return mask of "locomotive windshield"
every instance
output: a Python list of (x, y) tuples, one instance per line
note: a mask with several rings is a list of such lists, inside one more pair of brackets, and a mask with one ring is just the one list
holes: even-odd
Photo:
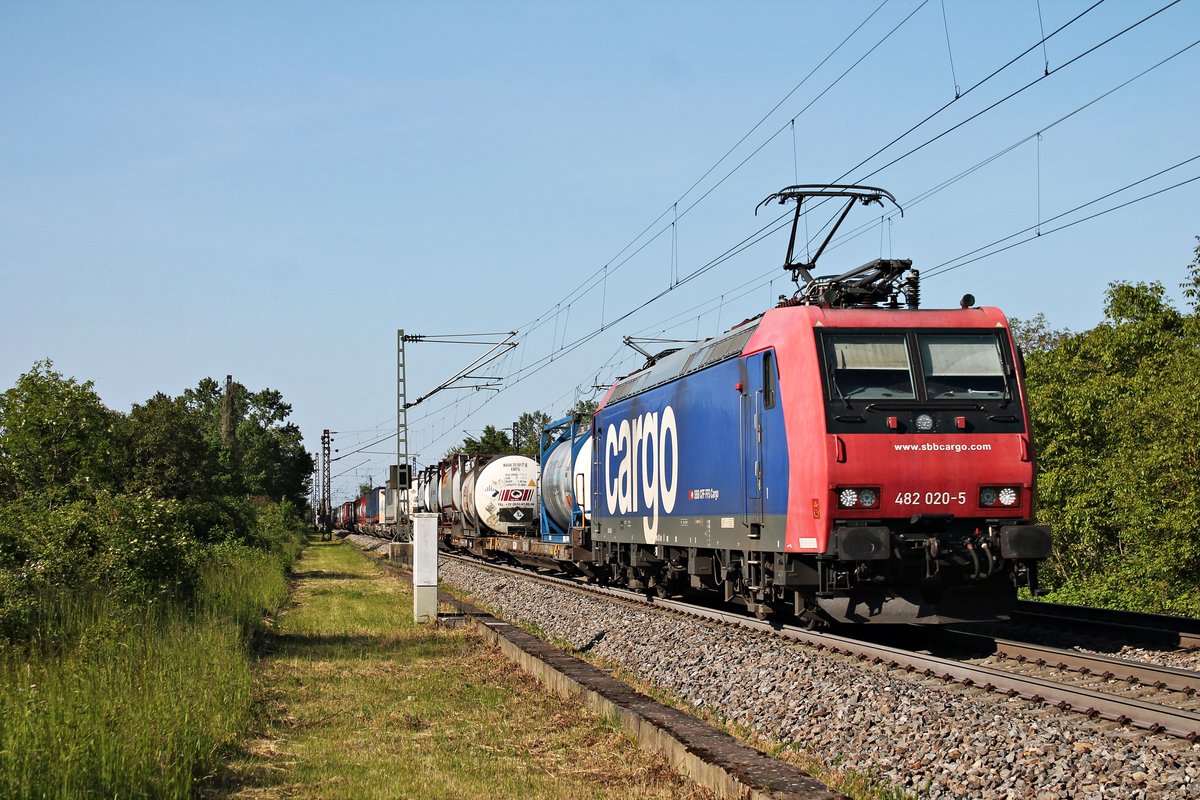
[(881, 335), (831, 335), (826, 338), (827, 356), (835, 393), (844, 398), (856, 397), (866, 399), (892, 398), (899, 399), (915, 399), (908, 349), (905, 334)]
[(827, 333), (822, 336), (829, 400), (848, 404), (853, 400), (908, 400), (1004, 401), (1013, 396), (1000, 337), (991, 331), (968, 332), (900, 331), (883, 333), (877, 332)]
[(917, 334), (927, 395), (930, 399), (951, 398), (999, 399), (1005, 397), (1006, 385), (1003, 362), (998, 337), (989, 334)]

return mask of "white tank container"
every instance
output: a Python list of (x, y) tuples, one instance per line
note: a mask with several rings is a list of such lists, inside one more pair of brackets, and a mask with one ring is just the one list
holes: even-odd
[(582, 440), (579, 452), (573, 463), (571, 459), (572, 442), (564, 440), (551, 450), (545, 460), (541, 475), (541, 492), (546, 511), (550, 518), (563, 529), (569, 529), (573, 500), (583, 508), (585, 521), (590, 517), (591, 485), (592, 438), (590, 431), (584, 431), (576, 441)]
[(474, 489), (479, 465), (487, 459), (471, 459), (464, 464), (462, 486), (463, 497), (462, 510), (463, 520), (466, 525), (473, 528), (478, 526), (475, 509), (474, 496)]
[(419, 500), (421, 511), (426, 513), (435, 511), (434, 496), (436, 489), (436, 473), (423, 476)]
[(456, 511), (461, 511), (463, 504), (463, 481), (465, 470), (465, 466), (468, 460), (466, 457), (459, 457), (455, 459), (454, 468), (451, 474), (450, 489), (451, 494), (450, 499), (451, 504)]
[(438, 508), (449, 508), (452, 504), (452, 487), (454, 475), (457, 471), (458, 463), (453, 461), (448, 464), (439, 470), (439, 486), (437, 496)]
[(527, 457), (513, 455), (478, 460), (468, 465), (462, 484), (464, 520), (481, 534), (490, 531), (502, 534), (509, 534), (520, 528), (536, 528), (538, 463)]
[(438, 508), (437, 498), (438, 494), (438, 474), (435, 470), (430, 476), (426, 492), (426, 506), (429, 512), (436, 512)]
[(408, 488), (407, 492), (403, 493), (401, 501), (401, 514), (405, 516), (410, 516), (417, 511), (416, 505), (419, 491), (419, 481), (413, 480)]

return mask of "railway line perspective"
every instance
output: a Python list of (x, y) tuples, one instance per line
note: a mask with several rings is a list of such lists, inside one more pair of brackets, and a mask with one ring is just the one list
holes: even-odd
[(0, 3), (0, 259), (6, 336), (0, 337), (0, 800), (1190, 800), (1200, 797), (1200, 152), (1200, 0), (807, 0), (606, 2), (164, 3)]
[[(318, 522), (372, 551), (383, 541), (407, 541), (418, 516), (436, 526), (443, 581), (498, 612), (674, 694), (719, 720), (733, 720), (776, 748), (819, 739), (850, 740), (904, 790), (934, 796), (1031, 796), (1051, 781), (1069, 796), (1184, 796), (1192, 791), (1200, 758), (1200, 659), (1195, 620), (1040, 602), (1039, 566), (1053, 553), (1054, 533), (1035, 522), (1036, 488), (1024, 359), (1003, 314), (964, 297), (957, 310), (921, 310), (919, 274), (908, 261), (878, 260), (837, 275), (818, 277), (789, 250), (784, 266), (800, 278), (795, 296), (713, 338), (647, 356), (646, 363), (609, 387), (593, 412), (552, 421), (541, 431), (539, 457), (487, 453), (457, 454), (333, 509)], [(789, 186), (763, 202), (795, 202), (794, 242), (805, 200), (836, 198), (851, 209), (891, 199), (878, 187)]]

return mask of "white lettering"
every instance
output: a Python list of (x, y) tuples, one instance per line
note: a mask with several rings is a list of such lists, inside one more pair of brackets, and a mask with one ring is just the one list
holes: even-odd
[(623, 453), (618, 473), (618, 507), (621, 514), (631, 513), (632, 505), (631, 462), (630, 454), (632, 449), (630, 431), (630, 425), (628, 420), (621, 420), (618, 436), (618, 452)]
[(607, 508), (610, 515), (615, 514), (617, 509), (617, 500), (619, 492), (617, 477), (610, 480), (611, 472), (610, 465), (613, 457), (619, 455), (616, 426), (611, 424), (607, 428), (605, 440), (605, 491)]
[(651, 514), (651, 518), (643, 517), (643, 529), (651, 537), (656, 536), (658, 521), (659, 479), (662, 467), (658, 444), (659, 436), (657, 413), (648, 413), (642, 418), (643, 430), (641, 441), (640, 465), (642, 472), (642, 489), (644, 502)]
[(679, 441), (675, 411), (668, 405), (662, 412), (651, 412), (609, 425), (606, 430), (604, 448), (604, 476), (605, 498), (609, 514), (637, 514), (643, 507), (648, 513), (642, 519), (643, 531), (651, 538), (656, 537), (660, 513), (671, 514), (675, 506), (679, 483)]
[[(678, 470), (679, 462), (678, 439), (675, 414), (671, 406), (667, 406), (662, 413), (660, 433), (660, 456), (658, 462), (658, 470), (661, 476), (660, 490), (661, 494), (663, 511), (667, 514), (672, 513), (675, 503), (678, 484)], [(670, 442), (670, 450), (671, 458), (670, 469), (667, 471), (665, 462), (668, 438)]]
[(638, 469), (638, 457), (643, 435), (643, 417), (634, 417), (630, 425), (631, 430), (630, 447), (626, 453), (626, 457), (629, 464), (630, 486), (630, 504), (628, 511), (636, 514), (639, 510), (639, 491), (640, 483)]

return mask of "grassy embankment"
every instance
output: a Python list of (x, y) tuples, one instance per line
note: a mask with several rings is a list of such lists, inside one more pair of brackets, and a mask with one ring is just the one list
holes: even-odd
[(411, 620), (411, 590), (400, 579), (383, 574), (347, 543), (311, 543), (296, 566), (292, 602), (262, 639), (256, 683), (257, 732), (230, 766), (205, 789), (209, 797), (418, 798), (704, 798), (710, 795), (683, 781), (660, 760), (645, 755), (613, 725), (573, 703), (546, 696), (538, 683), (467, 630), (416, 626)]
[(249, 720), (252, 675), (244, 636), (262, 622), (264, 610), (276, 608), (288, 595), (281, 557), (242, 546), (214, 552), (204, 565), (192, 605), (169, 604), (137, 609), (98, 593), (47, 595), (38, 606), (37, 637), (0, 649), (0, 798), (189, 798), (195, 776), (214, 764), (223, 748), (240, 736)]

